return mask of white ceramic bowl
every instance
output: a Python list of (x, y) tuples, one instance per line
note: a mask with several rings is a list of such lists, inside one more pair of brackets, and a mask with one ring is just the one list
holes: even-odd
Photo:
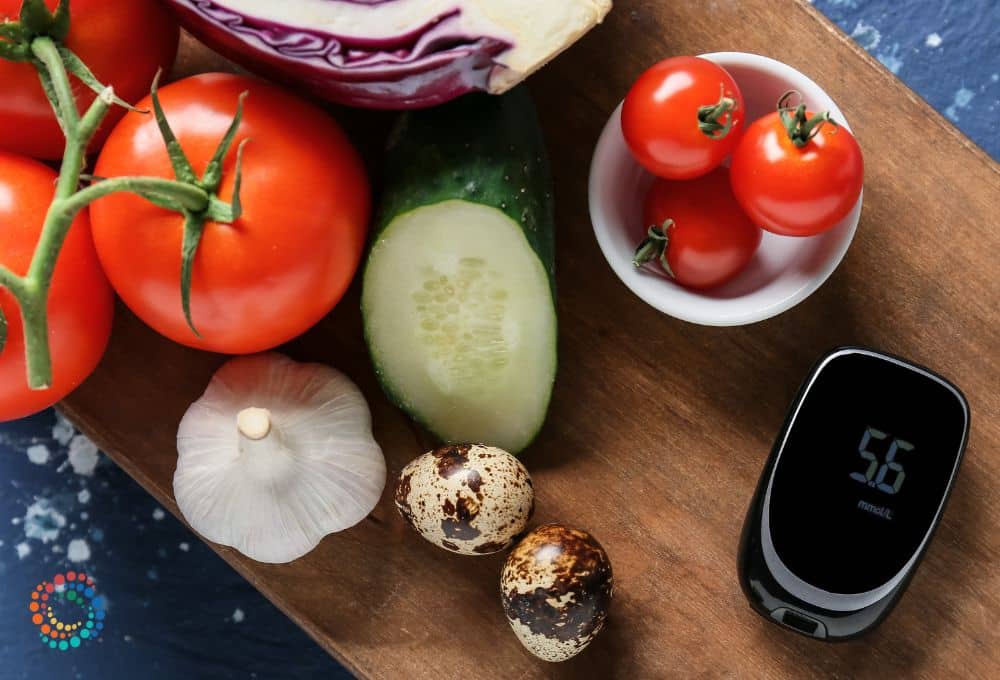
[[(842, 260), (856, 231), (862, 207), (863, 193), (854, 208), (837, 226), (814, 237), (784, 237), (765, 231), (759, 248), (747, 269), (726, 285), (707, 291), (693, 291), (680, 286), (651, 266), (636, 269), (631, 259), (648, 226), (642, 223), (642, 205), (646, 193), (654, 178), (632, 158), (620, 129), (621, 104), (605, 126), (593, 156), (589, 182), (589, 203), (594, 232), (606, 259), (622, 282), (644, 301), (664, 313), (689, 322), (717, 326), (742, 325), (764, 320), (792, 308), (820, 287)], [(750, 53), (720, 52), (700, 55), (724, 67), (738, 83), (745, 101), (747, 125), (773, 110), (779, 97), (788, 90), (798, 90), (811, 110), (830, 110), (836, 121), (851, 130), (839, 108), (816, 83), (792, 67), (772, 59)]]

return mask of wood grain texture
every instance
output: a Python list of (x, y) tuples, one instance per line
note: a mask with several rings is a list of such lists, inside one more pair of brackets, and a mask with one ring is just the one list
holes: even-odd
[[(537, 442), (523, 455), (538, 490), (536, 523), (559, 520), (588, 529), (604, 544), (613, 562), (618, 587), (608, 627), (586, 653), (563, 665), (547, 665), (526, 654), (508, 628), (499, 604), (500, 557), (462, 558), (437, 549), (406, 528), (392, 507), (390, 488), (368, 522), (324, 541), (313, 553), (289, 566), (260, 566), (223, 547), (219, 553), (329, 651), (360, 676), (388, 678), (527, 677), (986, 677), (1000, 670), (1000, 457), (998, 306), (1000, 171), (995, 163), (802, 0), (620, 0), (606, 23), (531, 80), (552, 151), (558, 201), (560, 370), (549, 420)], [(777, 319), (742, 328), (704, 328), (664, 317), (631, 295), (607, 267), (591, 233), (585, 184), (590, 156), (606, 117), (644, 67), (666, 55), (720, 50), (756, 51), (789, 63), (818, 80), (848, 115), (867, 156), (866, 196), (860, 231), (842, 266), (816, 294)], [(736, 550), (743, 517), (773, 438), (805, 371), (822, 351), (846, 343), (866, 344), (911, 358), (943, 373), (962, 387), (972, 407), (972, 439), (943, 523), (909, 591), (885, 624), (864, 640), (832, 646), (800, 638), (762, 621), (745, 603), (736, 578)], [(223, 358), (171, 346), (123, 311), (118, 318), (111, 348), (97, 373), (63, 404), (68, 415), (165, 506), (176, 513), (171, 490), (177, 422)], [(296, 358), (325, 361), (347, 372), (368, 396), (392, 476), (432, 443), (382, 398), (362, 343), (357, 285), (329, 318), (287, 349)], [(355, 132), (376, 169), (380, 137), (391, 115), (334, 111)], [(214, 58), (188, 42), (180, 63), (181, 72), (203, 70)]]

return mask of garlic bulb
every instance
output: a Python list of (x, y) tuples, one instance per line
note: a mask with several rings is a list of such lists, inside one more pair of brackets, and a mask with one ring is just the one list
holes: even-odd
[(179, 458), (174, 478), (174, 493), (181, 512), (190, 525), (208, 540), (235, 548), (252, 559), (273, 564), (291, 561), (311, 551), (325, 535), (351, 527), (367, 516), (380, 501), (387, 471), (381, 449), (372, 436), (370, 411), (360, 390), (342, 373), (324, 365), (297, 363), (276, 353), (234, 358), (216, 372), (202, 397), (192, 404), (180, 423), (177, 440)]

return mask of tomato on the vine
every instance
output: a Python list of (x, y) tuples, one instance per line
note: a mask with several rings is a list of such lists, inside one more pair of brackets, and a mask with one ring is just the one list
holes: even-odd
[[(42, 390), (28, 389), (22, 319), (18, 302), (10, 292), (0, 286), (0, 307), (7, 322), (6, 343), (0, 354), (0, 421), (17, 419), (47, 408), (71, 392), (94, 370), (104, 351), (110, 336), (113, 314), (113, 294), (102, 271), (93, 246), (86, 210), (79, 212), (69, 231), (56, 264), (47, 304), (49, 339), (52, 349), (52, 386)], [(56, 173), (40, 162), (0, 151), (0, 263), (19, 276), (25, 274), (30, 264), (55, 187)]]
[(738, 85), (727, 71), (713, 62), (697, 57), (673, 57), (657, 63), (641, 75), (631, 88), (624, 101), (621, 117), (623, 135), (633, 155), (640, 164), (657, 176), (669, 179), (691, 179), (705, 174), (717, 167), (730, 155), (743, 131), (744, 101)]
[[(179, 29), (171, 14), (157, 0), (72, 0), (70, 7), (70, 29), (65, 41), (66, 46), (88, 66), (101, 83), (113, 86), (117, 97), (133, 103), (147, 94), (158, 69), (168, 70), (172, 64), (178, 47)], [(63, 134), (40, 84), (37, 70), (29, 63), (0, 60), (0, 149), (46, 160), (61, 159), (64, 146)], [(114, 105), (92, 141), (91, 150), (97, 150), (116, 122), (126, 110)], [(23, 0), (0, 0), (0, 23), (17, 20)], [(73, 84), (78, 107), (82, 110), (94, 99), (95, 93), (78, 81)], [(46, 0), (46, 5), (54, 10), (59, 0)]]
[(791, 92), (779, 101), (779, 109), (754, 122), (747, 130), (733, 155), (731, 166), (733, 190), (744, 211), (760, 226), (775, 233), (790, 236), (809, 236), (821, 233), (837, 225), (854, 208), (862, 191), (864, 166), (861, 149), (851, 132), (831, 120), (828, 112), (817, 114), (807, 111), (803, 103), (794, 108), (784, 106)]
[[(242, 216), (231, 224), (207, 221), (193, 263), (190, 298), (194, 331), (183, 314), (181, 291), (183, 216), (130, 194), (116, 194), (100, 199), (90, 207), (97, 253), (114, 288), (132, 311), (155, 330), (177, 342), (201, 349), (233, 354), (251, 353), (271, 348), (298, 336), (321, 319), (340, 299), (354, 276), (365, 244), (370, 207), (370, 189), (362, 161), (336, 122), (324, 110), (275, 86), (251, 78), (226, 74), (205, 74), (181, 80), (158, 91), (166, 117), (199, 178), (232, 121), (241, 92), (249, 92), (232, 149), (225, 158), (219, 200), (232, 202), (238, 146), (246, 140), (242, 161)], [(101, 177), (140, 175), (174, 178), (173, 169), (153, 116), (129, 112), (108, 138), (94, 170)], [(148, 97), (139, 106), (152, 108)]]
[(760, 244), (762, 233), (741, 210), (732, 194), (728, 169), (721, 167), (702, 177), (687, 181), (671, 181), (659, 179), (652, 185), (645, 199), (644, 220), (648, 228), (647, 237), (637, 249), (634, 262), (638, 266), (655, 259), (671, 278), (681, 285), (696, 289), (714, 288), (731, 280), (746, 268)]

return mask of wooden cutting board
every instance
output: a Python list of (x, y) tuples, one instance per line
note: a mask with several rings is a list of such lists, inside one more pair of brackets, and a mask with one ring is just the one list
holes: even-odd
[[(591, 530), (611, 553), (617, 585), (609, 626), (586, 653), (560, 666), (537, 661), (521, 648), (500, 611), (498, 578), (502, 557), (458, 557), (437, 549), (405, 527), (392, 506), (390, 487), (369, 521), (324, 541), (312, 554), (288, 566), (261, 566), (224, 547), (219, 553), (333, 655), (360, 676), (386, 678), (763, 676), (784, 677), (985, 677), (1000, 671), (1000, 401), (998, 283), (1000, 176), (997, 164), (802, 0), (620, 0), (606, 23), (531, 80), (553, 155), (558, 204), (560, 369), (550, 416), (539, 440), (522, 456), (537, 482), (537, 522), (560, 520)], [(776, 319), (744, 328), (704, 328), (664, 317), (631, 295), (608, 268), (591, 233), (586, 190), (589, 159), (605, 119), (643, 68), (664, 56), (722, 50), (753, 51), (787, 62), (815, 78), (845, 110), (866, 153), (866, 191), (861, 226), (847, 258), (831, 279), (807, 301)], [(822, 351), (843, 343), (868, 344), (937, 368), (963, 388), (973, 412), (970, 445), (944, 521), (909, 591), (885, 624), (864, 640), (833, 646), (798, 637), (763, 621), (746, 605), (735, 575), (738, 535), (754, 486), (799, 380)], [(122, 310), (108, 354), (94, 376), (62, 405), (71, 418), (162, 503), (176, 513), (171, 486), (177, 422), (223, 358), (184, 349), (160, 338)], [(296, 358), (325, 361), (347, 372), (367, 394), (392, 476), (432, 442), (382, 397), (362, 340), (357, 285), (329, 318), (286, 350)], [(392, 115), (337, 111), (376, 166), (381, 137)], [(184, 74), (225, 64), (188, 39), (177, 70)]]

